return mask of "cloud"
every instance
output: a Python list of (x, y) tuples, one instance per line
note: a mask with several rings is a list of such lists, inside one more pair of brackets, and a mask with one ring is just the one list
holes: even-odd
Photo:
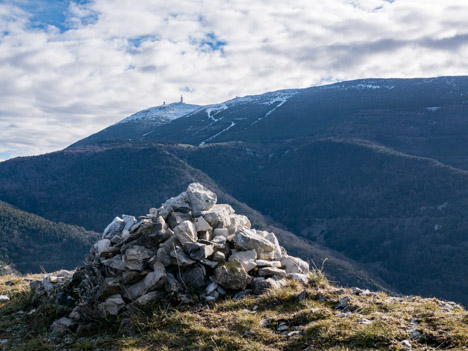
[(0, 4), (0, 160), (17, 155), (29, 155), (60, 149), (137, 111), (167, 101), (177, 101), (182, 93), (186, 102), (202, 104), (220, 102), (233, 97), (286, 88), (299, 88), (341, 80), (370, 77), (418, 77), (444, 75), (462, 75), (467, 73), (468, 23), (465, 17), (468, 7), (459, 1), (377, 0), (297, 0), (293, 2), (274, 0), (217, 0), (181, 0), (177, 2), (142, 0), (134, 2), (123, 0), (103, 0), (62, 2), (54, 7), (46, 0), (8, 0)]

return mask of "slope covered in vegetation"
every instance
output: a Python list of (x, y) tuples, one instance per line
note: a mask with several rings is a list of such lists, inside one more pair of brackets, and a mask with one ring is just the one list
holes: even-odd
[(109, 318), (105, 320), (99, 319), (88, 325), (83, 326), (77, 333), (56, 337), (50, 335), (49, 328), (52, 321), (69, 313), (65, 308), (48, 304), (37, 306), (31, 305), (31, 294), (28, 284), (28, 278), (40, 278), (40, 276), (22, 278), (11, 276), (0, 277), (0, 295), (9, 295), (10, 301), (0, 304), (0, 341), (6, 350), (156, 350), (251, 350), (417, 350), (465, 350), (468, 346), (468, 312), (458, 305), (436, 299), (425, 299), (418, 297), (394, 297), (381, 292), (373, 292), (357, 289), (343, 289), (330, 284), (319, 271), (311, 274), (309, 286), (305, 287), (294, 281), (287, 286), (257, 298), (249, 297), (237, 300), (229, 298), (214, 304), (197, 301), (189, 305), (151, 305), (144, 309), (135, 310), (127, 316), (127, 322), (123, 328), (120, 320)]

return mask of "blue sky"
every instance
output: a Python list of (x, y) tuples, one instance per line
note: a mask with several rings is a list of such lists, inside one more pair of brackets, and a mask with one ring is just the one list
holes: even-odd
[(0, 161), (14, 156), (38, 154), (63, 148), (122, 119), (135, 112), (165, 102), (177, 101), (182, 93), (186, 102), (198, 104), (218, 103), (234, 97), (290, 88), (300, 88), (343, 80), (372, 77), (424, 77), (446, 75), (466, 75), (468, 71), (468, 3), (457, 0), (313, 0), (297, 0), (290, 2), (275, 0), (180, 0), (176, 2), (159, 0), (94, 0), (90, 1), (0, 0)]

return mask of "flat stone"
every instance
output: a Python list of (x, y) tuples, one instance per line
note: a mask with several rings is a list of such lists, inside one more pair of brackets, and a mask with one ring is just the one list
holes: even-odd
[(309, 264), (303, 260), (299, 258), (286, 255), (286, 256), (282, 258), (281, 263), (282, 266), (284, 266), (287, 273), (297, 273), (306, 274), (310, 272), (309, 268)]
[(206, 220), (202, 217), (198, 217), (196, 218), (195, 218), (194, 222), (197, 232), (204, 232), (212, 230), (212, 228)]
[(134, 284), (142, 280), (148, 273), (148, 271), (124, 271), (122, 274), (122, 282), (126, 284)]
[(163, 213), (163, 209), (167, 209), (170, 208), (177, 212), (188, 213), (191, 211), (191, 206), (189, 200), (189, 198), (187, 192), (182, 192), (182, 193), (175, 197), (173, 197), (169, 199), (162, 205), (162, 209), (158, 209), (159, 214), (162, 215)]
[(181, 285), (174, 276), (173, 274), (169, 273), (166, 274), (166, 279), (164, 289), (167, 293), (177, 293), (182, 290), (182, 286)]
[(125, 226), (125, 224), (124, 220), (119, 217), (115, 217), (114, 219), (105, 229), (102, 236), (103, 239), (109, 239), (115, 236), (116, 235), (120, 235), (122, 232)]
[(188, 195), (190, 204), (191, 202), (192, 213), (196, 216), (200, 215), (202, 211), (210, 210), (217, 202), (217, 195), (199, 183), (191, 183), (188, 187), (186, 191)]
[(170, 228), (174, 228), (181, 223), (187, 220), (191, 221), (191, 216), (189, 213), (173, 212), (168, 216), (167, 221), (167, 222)]
[(155, 291), (148, 293), (139, 297), (134, 303), (140, 306), (145, 306), (149, 304), (149, 303), (158, 302), (163, 296), (163, 292), (159, 291)]
[(232, 250), (232, 253), (230, 257), (229, 256), (229, 261), (236, 259), (237, 260), (241, 263), (246, 272), (248, 272), (255, 268), (257, 265), (255, 261), (257, 257), (257, 253), (255, 250), (243, 251)]
[(111, 315), (114, 316), (118, 315), (119, 312), (125, 307), (125, 303), (122, 298), (121, 295), (117, 294), (111, 296), (104, 302), (98, 305), (98, 310), (105, 316)]
[(199, 261), (206, 266), (210, 267), (211, 268), (215, 268), (218, 264), (218, 262), (215, 262), (207, 259), (203, 259)]
[(243, 215), (233, 214), (228, 218), (230, 218), (230, 222), (227, 227), (227, 229), (230, 234), (234, 234), (242, 227), (251, 228), (251, 224), (248, 218)]
[(103, 251), (104, 251), (110, 247), (111, 245), (111, 241), (108, 239), (103, 239), (101, 240), (100, 240), (93, 245), (93, 249), (95, 253), (95, 255), (99, 257)]
[(275, 267), (263, 267), (258, 270), (258, 275), (262, 277), (275, 276), (286, 277), (287, 275), (286, 271)]
[(123, 230), (125, 230), (129, 231), (130, 229), (137, 221), (135, 217), (130, 215), (123, 215), (122, 218), (125, 224)]
[(169, 251), (164, 248), (160, 247), (157, 252), (156, 259), (159, 261), (166, 267), (170, 266), (172, 262), (171, 260), (171, 256), (169, 255)]
[(195, 243), (186, 243), (184, 246), (184, 250), (189, 253), (190, 258), (194, 260), (200, 260), (206, 258), (207, 258), (213, 254), (214, 250), (214, 246), (212, 245), (208, 245), (197, 242), (193, 242)]
[(194, 264), (197, 262), (189, 258), (182, 248), (178, 247), (175, 248), (175, 249), (170, 252), (170, 256), (173, 257), (173, 261), (172, 259), (173, 264), (183, 267), (189, 266)]
[(214, 277), (214, 281), (218, 284), (227, 289), (238, 290), (244, 290), (251, 281), (252, 279), (247, 273), (240, 262), (236, 260), (231, 260), (233, 261), (226, 262), (217, 266), (215, 270)]
[(307, 274), (295, 273), (288, 273), (287, 276), (289, 278), (300, 282), (305, 285), (307, 285), (309, 280)]
[(216, 262), (224, 262), (226, 259), (224, 252), (218, 251), (214, 253), (212, 257), (212, 260)]
[(226, 228), (215, 228), (213, 231), (214, 237), (221, 235), (222, 236), (226, 238), (228, 237), (229, 233), (228, 229)]
[(165, 281), (166, 276), (166, 272), (164, 266), (160, 263), (156, 265), (157, 270), (148, 273), (143, 280), (139, 282), (128, 287), (127, 290), (128, 297), (133, 300), (145, 294), (150, 291), (154, 290), (163, 286)]
[(120, 294), (122, 291), (122, 287), (120, 283), (119, 278), (112, 277), (110, 278), (106, 278), (102, 284), (97, 295), (98, 300), (103, 301), (107, 299), (108, 297), (113, 295)]
[(253, 230), (243, 227), (241, 227), (234, 236), (233, 241), (239, 247), (244, 250), (255, 250), (259, 258), (263, 259), (264, 255), (261, 254), (269, 253), (272, 257), (275, 249), (276, 249), (275, 245), (268, 240), (264, 238)]
[(4, 295), (0, 295), (0, 303), (4, 303), (9, 301), (10, 299), (8, 296)]
[(260, 267), (277, 267), (277, 268), (281, 267), (281, 262), (279, 261), (275, 261), (263, 260), (257, 259), (256, 262), (257, 266)]
[(134, 246), (127, 249), (125, 253), (125, 267), (130, 270), (141, 271), (143, 270), (149, 258), (152, 256), (152, 252), (146, 248), (142, 246)]
[(196, 242), (198, 238), (197, 236), (197, 232), (194, 224), (187, 220), (178, 225), (174, 228), (174, 232), (176, 236), (182, 245), (189, 242)]
[(282, 251), (277, 238), (274, 233), (270, 232), (269, 231), (265, 237), (268, 240), (275, 246), (274, 255), (274, 260), (280, 261), (282, 258)]
[(205, 220), (209, 223), (212, 228), (227, 227), (231, 222), (230, 215), (234, 213), (234, 211), (230, 205), (224, 204), (219, 204), (221, 205), (216, 205), (208, 211), (203, 211), (201, 214)]
[(196, 264), (194, 266), (183, 272), (182, 271), (181, 278), (182, 282), (187, 286), (198, 289), (203, 288), (207, 285), (206, 268), (201, 264)]

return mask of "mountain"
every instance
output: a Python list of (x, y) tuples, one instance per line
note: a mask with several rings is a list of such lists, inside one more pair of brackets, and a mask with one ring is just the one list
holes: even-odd
[(202, 106), (197, 105), (187, 104), (181, 102), (177, 103), (166, 104), (140, 111), (103, 130), (84, 139), (71, 146), (82, 146), (92, 144), (103, 140), (118, 139), (139, 140), (153, 133), (156, 128), (195, 111)]
[(221, 104), (201, 107), (170, 122), (155, 127), (150, 134), (133, 137), (126, 135), (98, 141), (84, 140), (63, 151), (37, 157), (15, 159), (0, 163), (0, 198), (23, 209), (51, 219), (81, 225), (98, 231), (117, 214), (138, 213), (149, 207), (157, 205), (170, 194), (177, 193), (190, 182), (199, 181), (229, 197), (225, 202), (239, 200), (246, 211), (256, 211), (262, 220), (291, 234), (286, 242), (297, 242), (292, 253), (307, 258), (308, 248), (300, 254), (294, 251), (302, 249), (297, 237), (316, 248), (330, 248), (330, 254), (380, 278), (391, 288), (404, 293), (434, 295), (468, 304), (467, 265), (464, 257), (467, 247), (468, 158), (465, 151), (468, 141), (468, 77), (442, 77), (430, 79), (367, 79), (305, 89), (280, 91), (261, 95), (234, 99)]
[[(422, 79), (370, 79), (351, 81), (304, 89), (280, 91), (234, 99), (217, 105), (204, 106), (183, 117), (158, 127), (148, 134), (136, 136), (131, 134), (119, 138), (130, 138), (135, 141), (160, 141), (198, 145), (204, 143), (215, 143), (233, 141), (240, 141), (270, 145), (295, 140), (300, 144), (306, 139), (333, 138), (365, 140), (408, 154), (433, 158), (448, 165), (468, 170), (468, 158), (465, 151), (468, 147), (468, 125), (466, 117), (468, 113), (468, 77), (441, 77)], [(82, 141), (73, 146), (85, 145)]]
[(48, 272), (63, 268), (72, 269), (82, 264), (84, 255), (88, 252), (90, 245), (99, 237), (97, 233), (87, 231), (80, 227), (50, 221), (36, 215), (19, 210), (8, 204), (0, 201), (0, 260), (9, 263), (14, 263), (16, 269), (23, 273), (37, 273), (44, 269)]
[(275, 222), (237, 200), (224, 191), (205, 173), (191, 166), (172, 153), (165, 145), (138, 145), (128, 142), (128, 144), (114, 144), (70, 149), (41, 156), (18, 158), (0, 163), (0, 198), (12, 200), (19, 207), (53, 220), (79, 225), (101, 232), (116, 215), (144, 213), (148, 208), (157, 207), (166, 199), (180, 192), (193, 182), (201, 182), (217, 193), (220, 202), (225, 202), (233, 206), (237, 212), (248, 216), (255, 226), (274, 231), (290, 253), (312, 261), (319, 266), (327, 258), (326, 271), (330, 276), (345, 285), (357, 285), (370, 288), (389, 289), (387, 284), (366, 272), (363, 267), (342, 255), (318, 244), (313, 244), (304, 239), (299, 238), (284, 228), (277, 227)]

